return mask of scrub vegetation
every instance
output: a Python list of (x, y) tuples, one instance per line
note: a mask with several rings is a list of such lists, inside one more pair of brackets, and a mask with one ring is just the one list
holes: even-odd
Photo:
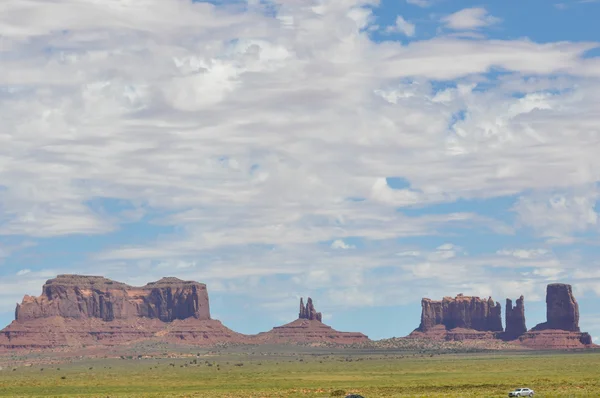
[(600, 396), (598, 373), (600, 366), (600, 353), (595, 351), (572, 353), (490, 352), (451, 354), (374, 350), (313, 350), (305, 348), (297, 352), (291, 350), (276, 352), (246, 350), (242, 352), (213, 352), (143, 355), (125, 355), (115, 358), (71, 359), (62, 363), (47, 364), (13, 360), (13, 364), (4, 363), (0, 372), (0, 396), (23, 397), (223, 397), (326, 397), (357, 392), (367, 398), (384, 397), (506, 397), (509, 390), (518, 387), (530, 387), (536, 391), (536, 397), (567, 397)]

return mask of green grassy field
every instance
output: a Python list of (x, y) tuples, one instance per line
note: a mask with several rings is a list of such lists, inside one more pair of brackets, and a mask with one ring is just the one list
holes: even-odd
[(600, 396), (600, 353), (497, 353), (430, 355), (373, 352), (357, 353), (348, 352), (326, 353), (288, 353), (279, 354), (259, 353), (226, 353), (215, 356), (203, 355), (186, 358), (113, 359), (80, 360), (68, 364), (4, 366), (0, 373), (0, 396), (21, 397), (41, 396), (60, 397), (328, 397), (337, 389), (345, 393), (357, 392), (367, 397), (505, 397), (510, 389), (520, 386), (534, 388), (537, 397), (565, 397)]

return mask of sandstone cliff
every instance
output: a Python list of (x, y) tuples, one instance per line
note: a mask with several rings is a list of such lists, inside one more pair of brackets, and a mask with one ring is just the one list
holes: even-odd
[(421, 303), (422, 308), (421, 323), (417, 331), (422, 332), (427, 332), (434, 329), (440, 329), (435, 327), (442, 324), (446, 330), (458, 329), (468, 329), (478, 331), (500, 332), (503, 330), (501, 316), (501, 307), (499, 303), (492, 300), (490, 296), (487, 300), (476, 297), (464, 296), (460, 293), (456, 298), (445, 297), (440, 301), (436, 301), (424, 298)]
[(538, 331), (550, 329), (580, 332), (579, 323), (579, 309), (578, 304), (573, 295), (571, 285), (565, 284), (560, 284), (556, 283), (547, 285), (546, 303), (547, 309), (547, 321), (535, 326), (531, 331)]
[(524, 308), (524, 297), (520, 295), (520, 298), (516, 300), (516, 304), (513, 308), (512, 300), (506, 298), (506, 306), (505, 310), (506, 316), (506, 329), (504, 335), (504, 339), (509, 340), (513, 340), (527, 332)]
[(134, 287), (98, 276), (61, 275), (46, 282), (39, 297), (26, 296), (16, 309), (15, 320), (0, 332), (0, 348), (11, 349), (27, 349), (69, 347), (88, 345), (114, 345), (149, 340), (199, 345), (211, 345), (228, 342), (243, 343), (248, 341), (250, 337), (234, 332), (210, 317), (208, 293), (205, 284), (173, 278), (164, 278), (141, 287)]
[(592, 337), (587, 333), (580, 332), (579, 323), (579, 309), (578, 304), (573, 295), (571, 284), (548, 284), (546, 297), (547, 315), (547, 321), (537, 325), (529, 331), (523, 334), (519, 339), (520, 343), (528, 347), (535, 349), (565, 349), (593, 347)]
[(206, 320), (210, 319), (209, 303), (206, 285), (200, 283), (172, 278), (165, 278), (141, 287), (134, 287), (97, 276), (59, 275), (58, 277), (47, 281), (42, 290), (42, 295), (38, 297), (25, 296), (21, 304), (17, 305), (15, 315), (17, 322), (41, 318), (58, 317), (79, 319), (90, 318), (97, 318), (107, 321), (140, 317), (170, 322), (177, 319), (181, 320), (192, 317), (197, 319)]

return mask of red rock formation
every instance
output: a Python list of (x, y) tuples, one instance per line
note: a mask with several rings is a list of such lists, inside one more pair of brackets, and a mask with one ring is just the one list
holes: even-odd
[(498, 332), (502, 332), (501, 307), (499, 303), (493, 301), (491, 297), (487, 300), (483, 300), (478, 297), (471, 297), (460, 294), (456, 298), (444, 297), (442, 301), (434, 301), (426, 298), (422, 299), (422, 306), (421, 323), (417, 331), (426, 333), (438, 325), (443, 325), (446, 330), (451, 330), (456, 328), (480, 331)]
[(368, 342), (368, 337), (362, 333), (346, 332), (340, 332), (317, 320), (298, 319), (290, 323), (280, 326), (274, 328), (268, 332), (259, 333), (255, 339), (257, 343), (266, 344), (302, 344), (306, 343), (317, 344), (329, 343), (345, 345)]
[(316, 344), (329, 343), (345, 345), (367, 342), (369, 337), (361, 333), (345, 332), (340, 332), (327, 325), (322, 323), (322, 313), (316, 312), (311, 298), (308, 298), (306, 306), (305, 306), (301, 297), (299, 315), (298, 319), (282, 326), (275, 327), (271, 331), (260, 333), (256, 336), (255, 341), (262, 344), (301, 344), (305, 343)]
[(204, 284), (171, 278), (165, 278), (141, 287), (133, 287), (101, 277), (69, 275), (60, 275), (56, 278), (47, 281), (43, 288), (42, 295), (38, 297), (25, 296), (22, 303), (16, 307), (16, 320), (0, 332), (0, 347), (11, 348), (43, 348), (94, 344), (111, 345), (149, 339), (197, 344), (213, 344), (217, 342), (247, 342), (249, 337), (232, 331), (210, 317), (208, 294)]
[(578, 304), (573, 295), (571, 285), (570, 284), (549, 284), (547, 287), (546, 301), (547, 309), (547, 322), (536, 325), (531, 331), (538, 331), (551, 329), (578, 332), (580, 331), (579, 324), (579, 311)]
[(519, 338), (521, 344), (534, 349), (561, 349), (584, 348), (594, 346), (591, 337), (588, 333), (581, 333), (579, 326), (579, 310), (577, 302), (573, 295), (571, 285), (565, 284), (549, 284), (547, 287), (546, 302), (547, 308), (547, 321), (537, 325)]
[(520, 295), (520, 298), (516, 300), (516, 305), (517, 306), (513, 307), (512, 300), (506, 298), (506, 307), (505, 311), (506, 315), (506, 329), (503, 338), (506, 340), (513, 340), (517, 338), (527, 332), (525, 317), (524, 306), (524, 297)]
[(322, 314), (316, 311), (313, 304), (312, 299), (308, 297), (306, 306), (304, 306), (302, 297), (300, 300), (300, 306), (299, 319), (318, 320), (320, 323), (322, 320)]
[(109, 321), (116, 319), (129, 319), (133, 317), (156, 318), (165, 322), (192, 317), (206, 320), (210, 318), (208, 295), (206, 285), (200, 283), (180, 280), (176, 278), (165, 278), (138, 288), (104, 278), (93, 276), (59, 275), (58, 277), (47, 281), (43, 288), (42, 296), (37, 297), (25, 296), (22, 303), (17, 305), (15, 316), (16, 320), (20, 321), (57, 316), (76, 319), (87, 318), (97, 318)]

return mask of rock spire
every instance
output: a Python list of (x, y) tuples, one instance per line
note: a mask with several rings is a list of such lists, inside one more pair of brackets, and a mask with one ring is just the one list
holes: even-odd
[(322, 322), (322, 314), (316, 311), (314, 307), (312, 299), (308, 296), (306, 307), (303, 302), (303, 298), (300, 299), (300, 304), (299, 319), (318, 320), (316, 321)]
[(506, 322), (505, 339), (509, 340), (513, 340), (524, 334), (527, 330), (525, 317), (524, 302), (524, 297), (521, 295), (519, 299), (516, 300), (516, 304), (513, 308), (512, 300), (507, 298), (505, 312)]
[(550, 329), (576, 332), (580, 332), (579, 323), (579, 309), (578, 304), (573, 295), (571, 285), (556, 283), (547, 285), (546, 301), (547, 311), (547, 321), (536, 326), (531, 330), (545, 330)]

